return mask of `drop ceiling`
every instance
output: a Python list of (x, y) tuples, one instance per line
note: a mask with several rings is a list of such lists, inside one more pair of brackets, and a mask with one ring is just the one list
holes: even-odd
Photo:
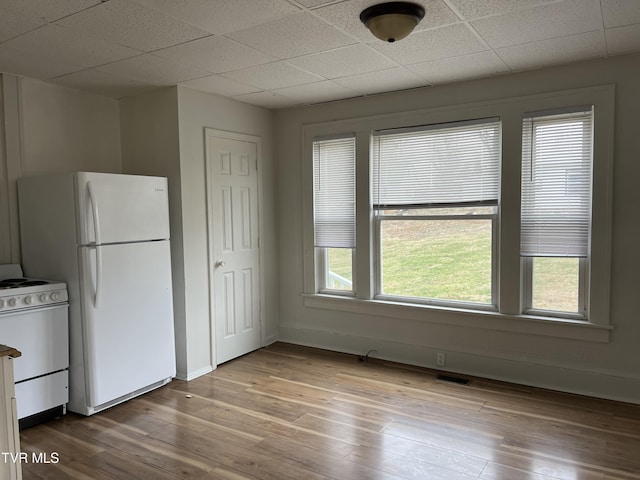
[(177, 84), (268, 108), (284, 108), (495, 75), (640, 51), (640, 0), (417, 0), (427, 11), (424, 19), (407, 39), (389, 45), (378, 40), (358, 21), (361, 10), (380, 1), (354, 0), (0, 0), (0, 71), (117, 98)]

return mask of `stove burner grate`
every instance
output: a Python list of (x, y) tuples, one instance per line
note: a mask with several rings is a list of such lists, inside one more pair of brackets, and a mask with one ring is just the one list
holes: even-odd
[(46, 285), (50, 282), (43, 280), (30, 280), (26, 278), (11, 278), (0, 280), (0, 289), (7, 289), (24, 287), (35, 286)]

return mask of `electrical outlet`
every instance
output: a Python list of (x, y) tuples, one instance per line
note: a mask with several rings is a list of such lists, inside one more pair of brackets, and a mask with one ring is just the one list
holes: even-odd
[(437, 366), (441, 367), (445, 367), (446, 365), (446, 356), (444, 353), (440, 352), (438, 352), (436, 356), (436, 362)]

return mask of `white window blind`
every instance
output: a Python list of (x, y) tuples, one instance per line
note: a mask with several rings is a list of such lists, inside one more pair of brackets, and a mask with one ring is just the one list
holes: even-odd
[(355, 137), (346, 138), (321, 139), (313, 141), (314, 196), (314, 213), (315, 247), (355, 248)]
[(460, 122), (398, 130), (381, 131), (374, 134), (374, 206), (379, 209), (406, 208), (436, 206), (450, 206), (470, 204), (497, 204), (499, 196), (500, 158), (500, 119), (493, 118), (464, 122)]
[(576, 111), (552, 115), (531, 115), (523, 120), (522, 198), (521, 215), (521, 256), (555, 256), (584, 257), (588, 255), (590, 230), (593, 112), (591, 107), (583, 107)]

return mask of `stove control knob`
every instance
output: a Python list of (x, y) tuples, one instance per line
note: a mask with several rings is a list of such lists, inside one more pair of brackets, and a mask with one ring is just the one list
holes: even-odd
[(23, 302), (27, 305), (31, 305), (33, 303), (33, 299), (31, 295), (28, 295), (24, 297)]
[(60, 297), (60, 293), (58, 292), (52, 292), (50, 295), (51, 300), (53, 301), (57, 301)]
[(0, 299), (0, 308), (3, 308), (5, 304), (5, 303), (4, 299)]
[(43, 294), (40, 294), (38, 298), (39, 298), (40, 302), (46, 302), (47, 300), (47, 295), (45, 293), (41, 293)]
[(11, 298), (7, 300), (7, 302), (8, 306), (13, 307), (17, 304), (17, 300), (15, 298)]

